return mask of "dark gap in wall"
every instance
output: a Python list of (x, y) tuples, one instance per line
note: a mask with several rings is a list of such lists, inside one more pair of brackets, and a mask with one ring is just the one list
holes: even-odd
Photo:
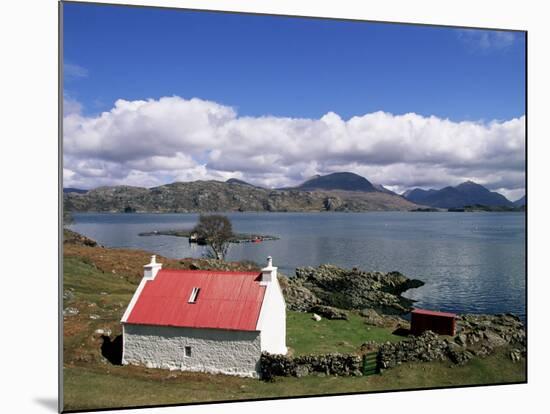
[(116, 365), (122, 365), (122, 335), (118, 335), (111, 341), (110, 336), (102, 335), (103, 342), (101, 346), (101, 353), (111, 364)]

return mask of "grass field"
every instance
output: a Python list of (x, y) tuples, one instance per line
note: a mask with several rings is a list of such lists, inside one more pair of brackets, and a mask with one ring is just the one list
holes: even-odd
[(393, 334), (391, 329), (374, 327), (365, 324), (361, 316), (352, 312), (348, 313), (349, 320), (333, 320), (323, 319), (317, 322), (312, 319), (312, 314), (297, 312), (287, 311), (287, 345), (295, 355), (301, 355), (315, 353), (327, 353), (334, 352), (345, 353), (356, 352), (365, 341), (373, 341), (381, 343), (388, 341), (395, 342), (404, 338)]
[(482, 359), (475, 359), (465, 366), (455, 367), (448, 363), (436, 362), (428, 363), (406, 364), (377, 375), (365, 377), (323, 377), (311, 376), (299, 378), (279, 378), (274, 382), (267, 383), (262, 381), (228, 376), (151, 370), (134, 367), (120, 367), (110, 366), (89, 368), (79, 367), (69, 367), (64, 369), (65, 383), (65, 410), (78, 409), (201, 402), (221, 400), (242, 400), (264, 398), (347, 393), (467, 385), (521, 382), (525, 380), (523, 363), (514, 364), (502, 353)]
[[(137, 285), (137, 267), (131, 263), (139, 259), (138, 263), (146, 263), (148, 253), (87, 247), (65, 248), (64, 265), (64, 288), (67, 293), (63, 306), (78, 308), (78, 315), (64, 317), (64, 410), (80, 410), (98, 408), (153, 405), (223, 400), (245, 400), (261, 398), (333, 394), (446, 386), (525, 382), (525, 362), (514, 363), (502, 352), (484, 359), (474, 359), (461, 368), (448, 363), (405, 364), (377, 375), (366, 377), (326, 377), (278, 378), (272, 383), (236, 377), (170, 371), (140, 367), (115, 366), (106, 361), (101, 354), (102, 337), (93, 334), (96, 329), (112, 330), (111, 337), (121, 334), (120, 319)], [(367, 326), (358, 314), (350, 313), (350, 321), (313, 321), (310, 314), (287, 312), (287, 345), (297, 354), (357, 351), (362, 343), (369, 340), (381, 342), (401, 340), (388, 329)]]

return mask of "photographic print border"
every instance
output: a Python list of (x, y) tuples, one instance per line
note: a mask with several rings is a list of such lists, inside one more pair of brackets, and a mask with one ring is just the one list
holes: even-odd
[[(529, 382), (528, 365), (529, 352), (526, 358), (526, 380), (512, 383), (492, 383), (471, 385), (443, 386), (420, 388), (321, 394), (235, 400), (222, 400), (186, 403), (150, 405), (139, 405), (127, 407), (119, 407), (78, 410), (63, 410), (63, 264), (63, 118), (63, 4), (104, 5), (111, 5), (121, 7), (155, 9), (165, 9), (183, 12), (187, 11), (226, 14), (235, 14), (323, 20), (330, 20), (369, 23), (377, 23), (459, 29), (495, 30), (509, 32), (524, 33), (525, 37), (525, 143), (525, 193), (527, 197), (528, 189), (528, 75), (527, 67), (528, 53), (528, 31), (495, 27), (489, 27), (435, 24), (431, 23), (418, 23), (333, 17), (325, 17), (289, 14), (277, 14), (254, 12), (219, 10), (170, 6), (138, 5), (100, 2), (61, 1), (58, 4), (59, 17), (58, 34), (59, 49), (58, 60), (58, 99), (59, 109), (58, 125), (59, 129), (58, 142), (59, 159), (58, 184), (58, 232), (58, 261), (59, 265), (58, 280), (58, 329), (59, 351), (58, 357), (59, 377), (58, 385), (59, 389), (59, 407), (62, 412), (90, 412), (187, 406), (279, 400), (374, 394), (399, 393), (409, 391), (418, 391), (448, 389), (485, 387), (499, 385), (525, 384)], [(528, 342), (528, 303), (528, 211), (525, 211), (525, 300), (526, 314), (525, 327)]]

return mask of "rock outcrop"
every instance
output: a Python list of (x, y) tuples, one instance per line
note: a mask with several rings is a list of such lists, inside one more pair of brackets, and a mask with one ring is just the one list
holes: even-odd
[(316, 268), (310, 267), (303, 267), (296, 269), (296, 277), (288, 279), (283, 287), (283, 291), (289, 309), (299, 311), (309, 311), (314, 307), (318, 305), (350, 310), (368, 308), (373, 309), (383, 314), (391, 314), (396, 315), (406, 313), (411, 310), (413, 301), (400, 295), (408, 289), (422, 286), (424, 282), (413, 279), (409, 279), (398, 272), (383, 273), (379, 272), (367, 272), (354, 269), (350, 270), (327, 264)]
[(384, 315), (377, 312), (373, 309), (365, 308), (358, 313), (365, 319), (365, 323), (369, 325), (380, 327), (393, 328), (400, 328), (409, 329), (409, 322), (401, 317), (393, 315)]
[(330, 306), (316, 305), (310, 309), (310, 312), (313, 312), (328, 319), (333, 320), (348, 320), (348, 316), (346, 312), (340, 309), (335, 308)]
[(379, 363), (382, 368), (391, 368), (405, 362), (449, 360), (456, 364), (461, 365), (466, 363), (475, 356), (484, 357), (494, 353), (497, 349), (510, 348), (510, 358), (514, 361), (518, 361), (526, 355), (526, 337), (524, 328), (520, 319), (510, 314), (500, 314), (496, 315), (461, 315), (457, 322), (457, 333), (454, 337), (440, 336), (430, 331), (425, 332), (416, 338), (412, 336), (403, 341), (394, 343), (387, 343), (380, 346), (378, 352)]
[(64, 243), (82, 246), (95, 247), (102, 247), (94, 240), (68, 229), (64, 229), (63, 231)]

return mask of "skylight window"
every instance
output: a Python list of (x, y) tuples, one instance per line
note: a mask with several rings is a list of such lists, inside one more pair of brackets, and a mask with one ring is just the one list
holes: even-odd
[(189, 298), (188, 303), (196, 303), (198, 297), (199, 291), (200, 293), (200, 288), (196, 287), (195, 286), (192, 290), (191, 294)]

